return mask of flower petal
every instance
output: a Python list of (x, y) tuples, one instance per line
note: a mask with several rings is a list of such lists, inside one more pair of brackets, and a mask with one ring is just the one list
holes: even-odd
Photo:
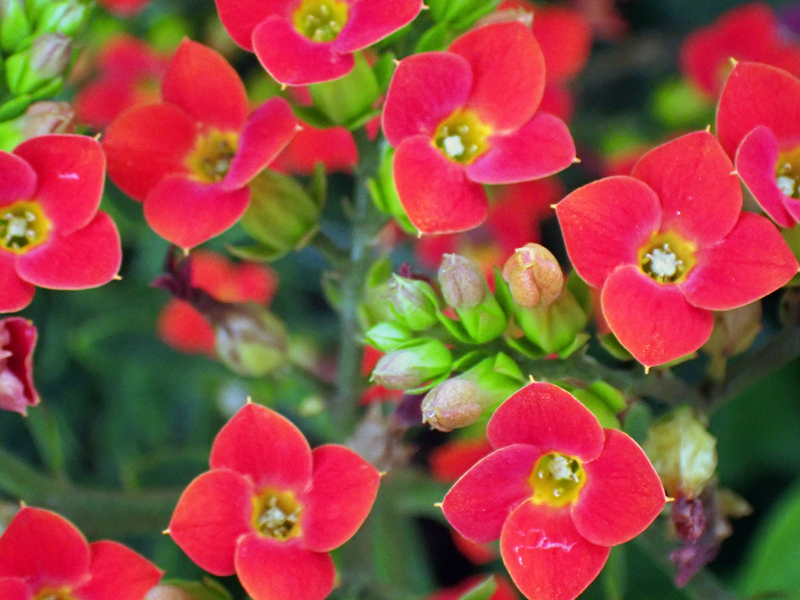
[(142, 201), (148, 193), (165, 175), (177, 173), (188, 173), (189, 169), (183, 161), (194, 147), (197, 129), (194, 119), (177, 106), (165, 104), (138, 105), (125, 111), (106, 128), (101, 144), (107, 157), (109, 177), (121, 190), (136, 200)]
[(24, 578), (30, 587), (37, 590), (46, 584), (55, 587), (78, 585), (87, 574), (90, 561), (90, 553), (88, 545), (82, 534), (69, 521), (54, 513), (41, 509), (23, 507), (14, 517), (0, 537), (0, 577)]
[(502, 559), (513, 580), (525, 597), (540, 600), (573, 600), (597, 577), (609, 556), (610, 548), (592, 544), (580, 535), (573, 524), (568, 509), (554, 509), (545, 505), (537, 505), (527, 502), (517, 508), (510, 516), (503, 528), (500, 545)]
[(233, 226), (245, 212), (249, 203), (250, 191), (246, 187), (231, 191), (225, 191), (220, 183), (210, 184), (194, 180), (182, 175), (172, 175), (166, 177), (151, 190), (144, 202), (144, 216), (151, 228), (162, 237), (184, 249), (192, 248), (218, 235)]
[(162, 83), (161, 94), (164, 102), (173, 104), (181, 108), (198, 122), (225, 130), (239, 131), (244, 125), (248, 115), (248, 103), (245, 89), (240, 77), (229, 63), (218, 53), (204, 45), (185, 38), (177, 49)]
[(603, 430), (597, 418), (576, 398), (561, 388), (549, 383), (531, 383), (515, 393), (500, 406), (492, 417), (487, 427), (487, 436), (494, 447), (498, 448), (514, 444), (530, 444), (539, 448), (543, 454), (557, 452), (574, 456), (584, 462), (593, 460), (600, 454), (604, 443)]
[(239, 138), (239, 147), (231, 163), (230, 168), (222, 183), (222, 189), (229, 191), (243, 187), (259, 172), (274, 160), (277, 155), (286, 147), (296, 133), (297, 121), (288, 102), (284, 98), (277, 97), (269, 100), (255, 110), (248, 120)]
[(670, 229), (703, 247), (717, 242), (730, 232), (735, 224), (742, 209), (742, 198), (741, 187), (732, 163), (714, 136), (705, 130), (686, 135), (657, 147), (643, 156), (633, 169), (632, 176), (642, 180), (654, 190), (660, 200), (662, 208), (662, 230)]
[(649, 367), (669, 362), (698, 350), (710, 337), (714, 321), (712, 312), (691, 305), (676, 284), (659, 284), (641, 271), (637, 266), (622, 266), (610, 276), (603, 287), (601, 298), (603, 315), (621, 344), (642, 364)]
[(220, 20), (227, 31), (237, 44), (249, 51), (253, 51), (252, 40), (253, 32), (257, 25), (270, 16), (275, 15), (288, 16), (290, 6), (295, 4), (295, 0), (215, 0)]
[(666, 499), (661, 481), (643, 450), (626, 434), (618, 430), (606, 429), (606, 445), (598, 458), (583, 465), (586, 475), (586, 482), (576, 503), (572, 505), (572, 520), (579, 533), (592, 543), (604, 546), (612, 546), (624, 543), (634, 538), (647, 528), (659, 514), (666, 503)]
[(10, 578), (0, 578), (0, 598), (7, 600), (32, 600), (32, 593), (22, 579)]
[(0, 313), (9, 312), (15, 312), (21, 310), (30, 304), (35, 294), (35, 287), (30, 283), (24, 280), (17, 274), (16, 263), (16, 255), (0, 249), (0, 288), (3, 292), (0, 296)]
[(252, 482), (242, 474), (226, 469), (215, 469), (200, 475), (192, 481), (180, 497), (169, 525), (169, 534), (178, 546), (201, 568), (217, 576), (227, 576), (235, 573), (234, 556), (238, 540), (253, 529), (252, 519), (254, 490)]
[(694, 306), (711, 310), (729, 310), (752, 302), (782, 287), (798, 272), (798, 262), (781, 235), (770, 221), (759, 215), (743, 212), (732, 232), (717, 245), (697, 252), (698, 263), (679, 286), (688, 301)]
[(37, 186), (37, 176), (30, 164), (18, 156), (4, 151), (0, 151), (0, 179), (4, 182), (0, 189), (0, 206), (5, 206), (21, 200), (32, 198)]
[(580, 12), (574, 9), (556, 5), (542, 5), (537, 7), (533, 21), (532, 30), (536, 39), (540, 45), (545, 61), (548, 82), (565, 82), (574, 77), (583, 69), (591, 52), (592, 40), (592, 31), (588, 19)]
[(466, 538), (476, 542), (485, 543), (499, 539), (504, 522), (515, 508), (532, 496), (533, 490), (528, 481), (536, 462), (543, 453), (533, 445), (515, 444), (495, 451), (478, 462), (458, 480), (444, 498), (442, 509), (445, 517), (453, 528)]
[(342, 545), (354, 535), (369, 514), (376, 497), (380, 480), (380, 473), (356, 453), (346, 447), (329, 444), (318, 447), (312, 451), (313, 463), (312, 486), (297, 499), (304, 507), (301, 519), (303, 543), (307, 549), (317, 552), (327, 552)]
[(422, 0), (364, 0), (350, 4), (347, 22), (345, 26), (333, 42), (334, 49), (339, 53), (351, 53), (371, 45), (408, 24), (418, 15), (422, 7)]
[(577, 189), (557, 204), (556, 212), (563, 234), (569, 258), (578, 274), (592, 286), (600, 288), (611, 273), (620, 265), (637, 263), (639, 250), (661, 226), (661, 210), (658, 197), (650, 187), (636, 179), (624, 176), (617, 176), (599, 180)]
[(439, 124), (456, 110), (466, 104), (473, 81), (471, 67), (463, 57), (448, 52), (428, 52), (411, 56), (401, 61), (392, 76), (383, 110), (383, 131), (392, 146), (397, 147), (405, 138), (419, 134), (424, 134), (432, 139)]
[(545, 113), (537, 113), (532, 119), (511, 134), (490, 136), (488, 140), (489, 150), (467, 168), (467, 175), (471, 180), (486, 184), (515, 183), (544, 177), (558, 172), (570, 166), (576, 157), (575, 146), (566, 124), (555, 116)]
[(422, 233), (447, 233), (471, 229), (478, 226), (485, 220), (488, 210), (488, 199), (482, 186), (469, 180), (462, 166), (449, 160), (436, 148), (432, 145), (430, 139), (423, 135), (418, 135), (403, 140), (395, 154), (393, 168), (396, 188), (402, 205), (412, 223)]
[(82, 600), (106, 600), (110, 598), (117, 600), (142, 600), (149, 590), (158, 584), (163, 574), (155, 565), (137, 553), (123, 545), (112, 541), (100, 541), (90, 544), (91, 562), (89, 569), (91, 579), (85, 584), (76, 588), (73, 594)]
[(187, 302), (172, 298), (161, 311), (157, 322), (156, 329), (160, 338), (171, 347), (186, 353), (197, 353), (215, 357), (215, 335), (211, 326), (196, 309)]
[(771, 130), (765, 126), (759, 126), (744, 137), (736, 153), (735, 162), (737, 170), (744, 184), (753, 196), (756, 201), (773, 220), (782, 227), (792, 227), (796, 220), (787, 209), (787, 204), (795, 201), (786, 197), (777, 184), (776, 175), (779, 157), (779, 151), (778, 144)]
[(483, 121), (493, 127), (495, 131), (506, 132), (517, 129), (530, 120), (542, 99), (545, 80), (545, 69), (544, 58), (532, 31), (519, 21), (492, 24), (475, 29), (461, 36), (452, 43), (448, 50), (465, 58), (471, 65), (474, 81), (467, 106), (475, 110)]
[(305, 549), (295, 540), (284, 542), (251, 534), (242, 539), (237, 548), (235, 559), (237, 574), (242, 585), (249, 595), (256, 600), (280, 600), (290, 598), (294, 600), (322, 600), (328, 596), (333, 589), (335, 577), (334, 564), (329, 554), (313, 552)]
[(291, 490), (297, 493), (305, 491), (312, 478), (312, 453), (307, 441), (299, 429), (283, 416), (259, 404), (248, 403), (223, 427), (216, 437), (211, 450), (210, 463), (212, 469), (228, 468), (251, 477), (257, 490), (267, 485), (282, 490)]
[(47, 242), (18, 257), (16, 266), (19, 276), (30, 283), (40, 287), (67, 290), (85, 289), (103, 285), (111, 281), (118, 272), (121, 264), (121, 243), (119, 233), (113, 221), (107, 213), (100, 211), (85, 227), (65, 236), (53, 234)]
[(39, 177), (34, 199), (40, 203), (47, 217), (59, 234), (66, 235), (87, 225), (98, 210), (103, 191), (106, 164), (104, 155), (99, 143), (93, 138), (81, 135), (55, 134), (36, 137), (20, 144), (14, 152), (31, 166)]
[(305, 37), (295, 30), (287, 20), (273, 15), (261, 22), (254, 30), (252, 40), (255, 53), (264, 68), (277, 82), (288, 85), (303, 85), (337, 79), (349, 73), (355, 64), (352, 54), (339, 54), (331, 43), (317, 43)]

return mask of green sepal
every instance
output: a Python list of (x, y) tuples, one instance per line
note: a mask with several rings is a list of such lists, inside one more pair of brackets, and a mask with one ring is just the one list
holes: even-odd
[(596, 416), (603, 428), (620, 429), (620, 423), (616, 415), (603, 400), (586, 388), (575, 388), (566, 389)]
[(599, 334), (597, 337), (599, 343), (611, 356), (620, 361), (629, 361), (634, 360), (633, 356), (628, 350), (624, 348), (613, 333), (606, 334)]
[(580, 349), (591, 339), (591, 335), (585, 332), (577, 333), (571, 343), (557, 352), (558, 356), (564, 360)]
[(487, 292), (483, 301), (472, 309), (455, 309), (460, 318), (460, 322), (472, 343), (484, 344), (498, 337), (506, 330), (508, 323), (507, 313), (503, 309), (492, 294)]
[(413, 334), (410, 329), (397, 322), (386, 322), (377, 324), (368, 330), (365, 335), (367, 343), (384, 352), (389, 352), (395, 349), (399, 346), (409, 341), (413, 338)]
[(376, 179), (368, 179), (367, 188), (374, 203), (378, 209), (385, 213), (392, 215), (406, 232), (415, 236), (420, 234), (410, 221), (403, 208), (396, 190), (393, 174), (393, 165), (394, 149), (386, 145), (383, 152)]
[(497, 589), (497, 584), (494, 576), (491, 576), (486, 579), (460, 596), (459, 600), (489, 600), (495, 593)]
[(446, 316), (441, 310), (437, 310), (436, 315), (439, 321), (454, 338), (460, 342), (465, 343), (473, 343), (472, 339), (460, 321), (453, 320)]
[(483, 351), (470, 351), (458, 359), (453, 362), (452, 370), (458, 372), (465, 371), (473, 367), (486, 358), (486, 353)]

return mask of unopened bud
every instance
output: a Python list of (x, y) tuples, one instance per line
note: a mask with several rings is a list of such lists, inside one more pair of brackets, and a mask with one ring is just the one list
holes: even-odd
[(547, 307), (554, 303), (561, 294), (564, 287), (564, 275), (554, 255), (549, 250), (538, 244), (530, 243), (516, 250), (515, 254), (507, 261), (503, 268), (503, 277), (508, 284), (514, 301), (525, 308), (532, 308), (538, 306)]
[(40, 14), (37, 25), (37, 31), (42, 32), (57, 32), (69, 36), (74, 36), (90, 14), (91, 4), (77, 0), (62, 0), (60, 1), (51, 1)]
[(452, 355), (443, 343), (434, 339), (423, 339), (405, 344), (382, 357), (377, 364), (372, 374), (372, 381), (389, 389), (410, 390), (423, 385), (432, 379), (449, 373), (452, 366)]
[(42, 79), (49, 79), (63, 73), (67, 66), (71, 55), (72, 47), (72, 42), (70, 38), (62, 34), (56, 33), (47, 33), (39, 36), (33, 41), (30, 51), (30, 68)]
[(25, 8), (23, 0), (0, 0), (0, 49), (5, 53), (11, 53), (32, 33), (31, 25), (25, 14)]
[(145, 597), (144, 600), (195, 600), (186, 592), (177, 587), (166, 585), (158, 585), (150, 590)]
[(690, 408), (676, 410), (669, 419), (651, 427), (648, 438), (643, 447), (664, 484), (667, 494), (674, 497), (680, 496), (690, 499), (697, 497), (714, 475), (717, 465), (716, 440), (692, 414)]
[(393, 309), (399, 320), (413, 331), (423, 331), (433, 326), (437, 321), (436, 311), (439, 303), (434, 290), (427, 282), (395, 275), (388, 287), (388, 294)]
[(478, 385), (466, 379), (454, 378), (441, 383), (428, 392), (422, 403), (422, 421), (435, 429), (446, 432), (473, 424), (479, 419), (483, 411), (484, 407), (481, 401), (483, 394)]
[(762, 329), (761, 317), (762, 313), (761, 302), (758, 301), (735, 309), (714, 314), (715, 321), (712, 335), (702, 348), (712, 358), (708, 369), (709, 375), (719, 380), (725, 377), (727, 362), (728, 358), (741, 353), (748, 349)]
[(442, 294), (447, 304), (457, 309), (470, 309), (479, 305), (489, 291), (486, 279), (479, 267), (467, 258), (454, 254), (445, 254), (438, 272), (438, 279), (441, 286)]
[(25, 140), (42, 135), (53, 133), (71, 133), (75, 131), (74, 112), (69, 104), (65, 102), (41, 101), (30, 105), (22, 119), (22, 135)]

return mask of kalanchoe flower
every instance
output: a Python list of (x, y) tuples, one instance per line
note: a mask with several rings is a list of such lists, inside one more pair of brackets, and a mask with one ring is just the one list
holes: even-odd
[(254, 52), (268, 73), (281, 84), (300, 85), (337, 79), (349, 73), (354, 67), (353, 53), (375, 43), (411, 22), (422, 8), (422, 0), (301, 0), (215, 0), (221, 21), (230, 35), (241, 47)]
[(76, 600), (142, 600), (150, 589), (159, 582), (163, 573), (149, 561), (121, 544), (111, 541), (100, 541), (89, 544), (79, 531), (68, 521), (57, 514), (37, 508), (23, 507), (11, 521), (0, 538), (0, 598), (7, 600), (44, 600), (50, 598)]
[(176, 52), (161, 87), (162, 103), (136, 106), (123, 112), (106, 130), (102, 143), (109, 160), (109, 177), (129, 196), (144, 203), (144, 216), (148, 223), (159, 235), (185, 249), (193, 247), (227, 230), (244, 214), (250, 199), (249, 182), (282, 150), (295, 133), (296, 120), (287, 101), (281, 98), (271, 98), (249, 116), (245, 88), (236, 72), (218, 53), (196, 42), (184, 40)]
[(33, 353), (37, 338), (37, 331), (34, 325), (28, 320), (18, 317), (11, 317), (0, 320), (0, 409), (14, 411), (23, 415), (27, 415), (27, 407), (38, 405), (40, 398), (34, 386), (32, 377)]
[(781, 227), (792, 227), (800, 218), (800, 115), (790, 108), (800, 104), (800, 79), (780, 69), (762, 64), (745, 62), (736, 64), (728, 79), (719, 101), (716, 126), (720, 142), (730, 157), (735, 160), (736, 170), (755, 199), (771, 218)]
[(293, 598), (299, 600), (323, 600), (333, 588), (335, 573), (333, 561), (328, 553), (348, 540), (364, 521), (376, 497), (380, 476), (377, 470), (352, 451), (342, 446), (329, 444), (311, 450), (302, 433), (285, 418), (259, 404), (246, 404), (218, 434), (212, 447), (210, 459), (211, 470), (197, 477), (181, 496), (169, 526), (169, 533), (178, 545), (202, 568), (217, 576), (237, 575), (248, 594), (255, 600), (270, 600), (274, 598)]
[(390, 144), (396, 148), (393, 167), (398, 196), (412, 224), (422, 233), (443, 233), (468, 230), (478, 226), (487, 217), (488, 199), (482, 184), (514, 183), (541, 178), (567, 168), (575, 158), (575, 145), (564, 122), (549, 114), (537, 111), (544, 89), (544, 59), (533, 34), (520, 21), (492, 24), (472, 31), (458, 38), (446, 52), (429, 52), (411, 56), (400, 62), (390, 84), (383, 114), (383, 130)]
[(663, 364), (698, 350), (710, 337), (714, 322), (713, 311), (728, 310), (755, 301), (786, 284), (798, 270), (798, 263), (775, 227), (764, 217), (742, 211), (741, 188), (732, 165), (716, 139), (709, 132), (696, 132), (660, 146), (641, 157), (631, 175), (605, 178), (578, 189), (563, 200), (556, 209), (570, 259), (579, 275), (590, 285), (601, 289), (602, 314), (621, 344), (646, 366)]
[(117, 274), (121, 261), (121, 248), (119, 234), (111, 218), (98, 209), (102, 195), (105, 166), (103, 153), (98, 142), (90, 137), (65, 134), (39, 136), (21, 144), (11, 153), (0, 151), (0, 237), (0, 280), (2, 287), (0, 298), (0, 313), (21, 310), (31, 302), (36, 286), (54, 289), (84, 289), (106, 284)]
[(551, 384), (534, 382), (512, 396), (493, 414), (486, 433), (495, 450), (465, 473), (447, 494), (442, 506), (445, 517), (459, 533), (476, 542), (489, 542), (499, 538), (502, 558), (514, 582), (526, 597), (538, 600), (571, 600), (577, 597), (599, 573), (609, 556), (610, 547), (628, 541), (646, 529), (665, 505), (666, 499), (658, 477), (641, 448), (627, 435), (617, 430), (603, 429), (592, 413), (570, 394)]

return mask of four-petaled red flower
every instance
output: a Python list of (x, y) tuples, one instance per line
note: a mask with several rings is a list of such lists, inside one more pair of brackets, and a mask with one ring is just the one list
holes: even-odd
[(125, 111), (106, 129), (102, 144), (108, 157), (109, 176), (128, 196), (144, 202), (144, 217), (155, 232), (184, 249), (193, 247), (227, 230), (242, 216), (250, 201), (249, 181), (273, 160), (294, 135), (297, 122), (287, 101), (281, 98), (271, 98), (249, 116), (245, 87), (232, 67), (216, 52), (196, 42), (184, 40), (178, 48), (162, 84), (161, 93), (163, 102), (136, 106)]
[(689, 134), (651, 150), (641, 158), (630, 175), (604, 178), (576, 190), (559, 203), (556, 210), (570, 259), (579, 275), (591, 286), (601, 289), (602, 314), (622, 345), (646, 367), (666, 363), (698, 350), (710, 337), (714, 322), (712, 311), (728, 310), (748, 304), (780, 288), (797, 273), (798, 263), (778, 231), (766, 218), (742, 210), (742, 191), (732, 164), (715, 137), (704, 131)]
[(163, 573), (149, 561), (121, 544), (111, 541), (100, 541), (89, 544), (80, 532), (69, 521), (54, 513), (41, 509), (24, 507), (16, 514), (0, 538), (0, 597), (4, 600), (43, 600), (47, 599), (70, 600), (142, 600), (147, 592), (159, 582)]
[(330, 444), (311, 450), (302, 433), (284, 417), (260, 405), (248, 404), (239, 411), (219, 433), (212, 447), (210, 459), (211, 470), (197, 477), (181, 496), (169, 526), (170, 535), (195, 563), (212, 574), (223, 576), (237, 574), (246, 591), (255, 600), (290, 598), (297, 600), (322, 600), (332, 591), (335, 575), (334, 564), (328, 552), (344, 543), (355, 533), (369, 513), (377, 493), (380, 476), (377, 470), (352, 451), (342, 446)]
[(27, 407), (38, 405), (40, 398), (33, 384), (32, 371), (33, 353), (37, 338), (37, 331), (33, 323), (20, 317), (10, 317), (0, 320), (0, 409), (14, 411), (23, 415), (27, 415)]
[(544, 59), (532, 32), (519, 21), (488, 25), (472, 31), (455, 40), (446, 52), (429, 52), (413, 55), (400, 62), (390, 83), (383, 114), (383, 129), (389, 143), (396, 148), (393, 169), (398, 196), (412, 223), (423, 233), (446, 233), (473, 229), (486, 219), (488, 207), (487, 196), (482, 184), (516, 183), (540, 178), (562, 170), (571, 164), (575, 157), (574, 143), (564, 122), (552, 115), (537, 110), (543, 95), (545, 76)]
[(534, 382), (511, 396), (495, 413), (488, 424), (487, 435), (495, 450), (461, 477), (445, 497), (442, 507), (445, 517), (458, 532), (475, 542), (489, 542), (499, 538), (502, 559), (516, 585), (526, 597), (538, 600), (573, 600), (597, 577), (609, 555), (610, 547), (628, 541), (646, 529), (665, 505), (666, 499), (659, 478), (643, 451), (629, 436), (617, 430), (603, 429), (595, 416), (569, 393), (551, 384)]
[(215, 0), (220, 19), (226, 30), (241, 47), (254, 52), (268, 73), (281, 84), (302, 85), (338, 79), (349, 73), (354, 67), (353, 53), (375, 43), (411, 22), (422, 9), (422, 0)]
[(800, 110), (800, 80), (783, 70), (763, 64), (742, 62), (736, 65), (728, 78), (719, 101), (716, 126), (720, 142), (730, 157), (734, 158), (737, 171), (745, 185), (759, 204), (776, 223), (784, 227), (792, 227), (796, 221), (800, 221)]
[(121, 263), (121, 243), (115, 224), (106, 213), (98, 210), (102, 195), (105, 170), (105, 159), (99, 143), (91, 137), (68, 134), (51, 134), (37, 137), (22, 143), (11, 153), (0, 151), (0, 287), (0, 313), (21, 310), (33, 300), (35, 286), (54, 289), (84, 289), (102, 285), (110, 281), (117, 273)]

